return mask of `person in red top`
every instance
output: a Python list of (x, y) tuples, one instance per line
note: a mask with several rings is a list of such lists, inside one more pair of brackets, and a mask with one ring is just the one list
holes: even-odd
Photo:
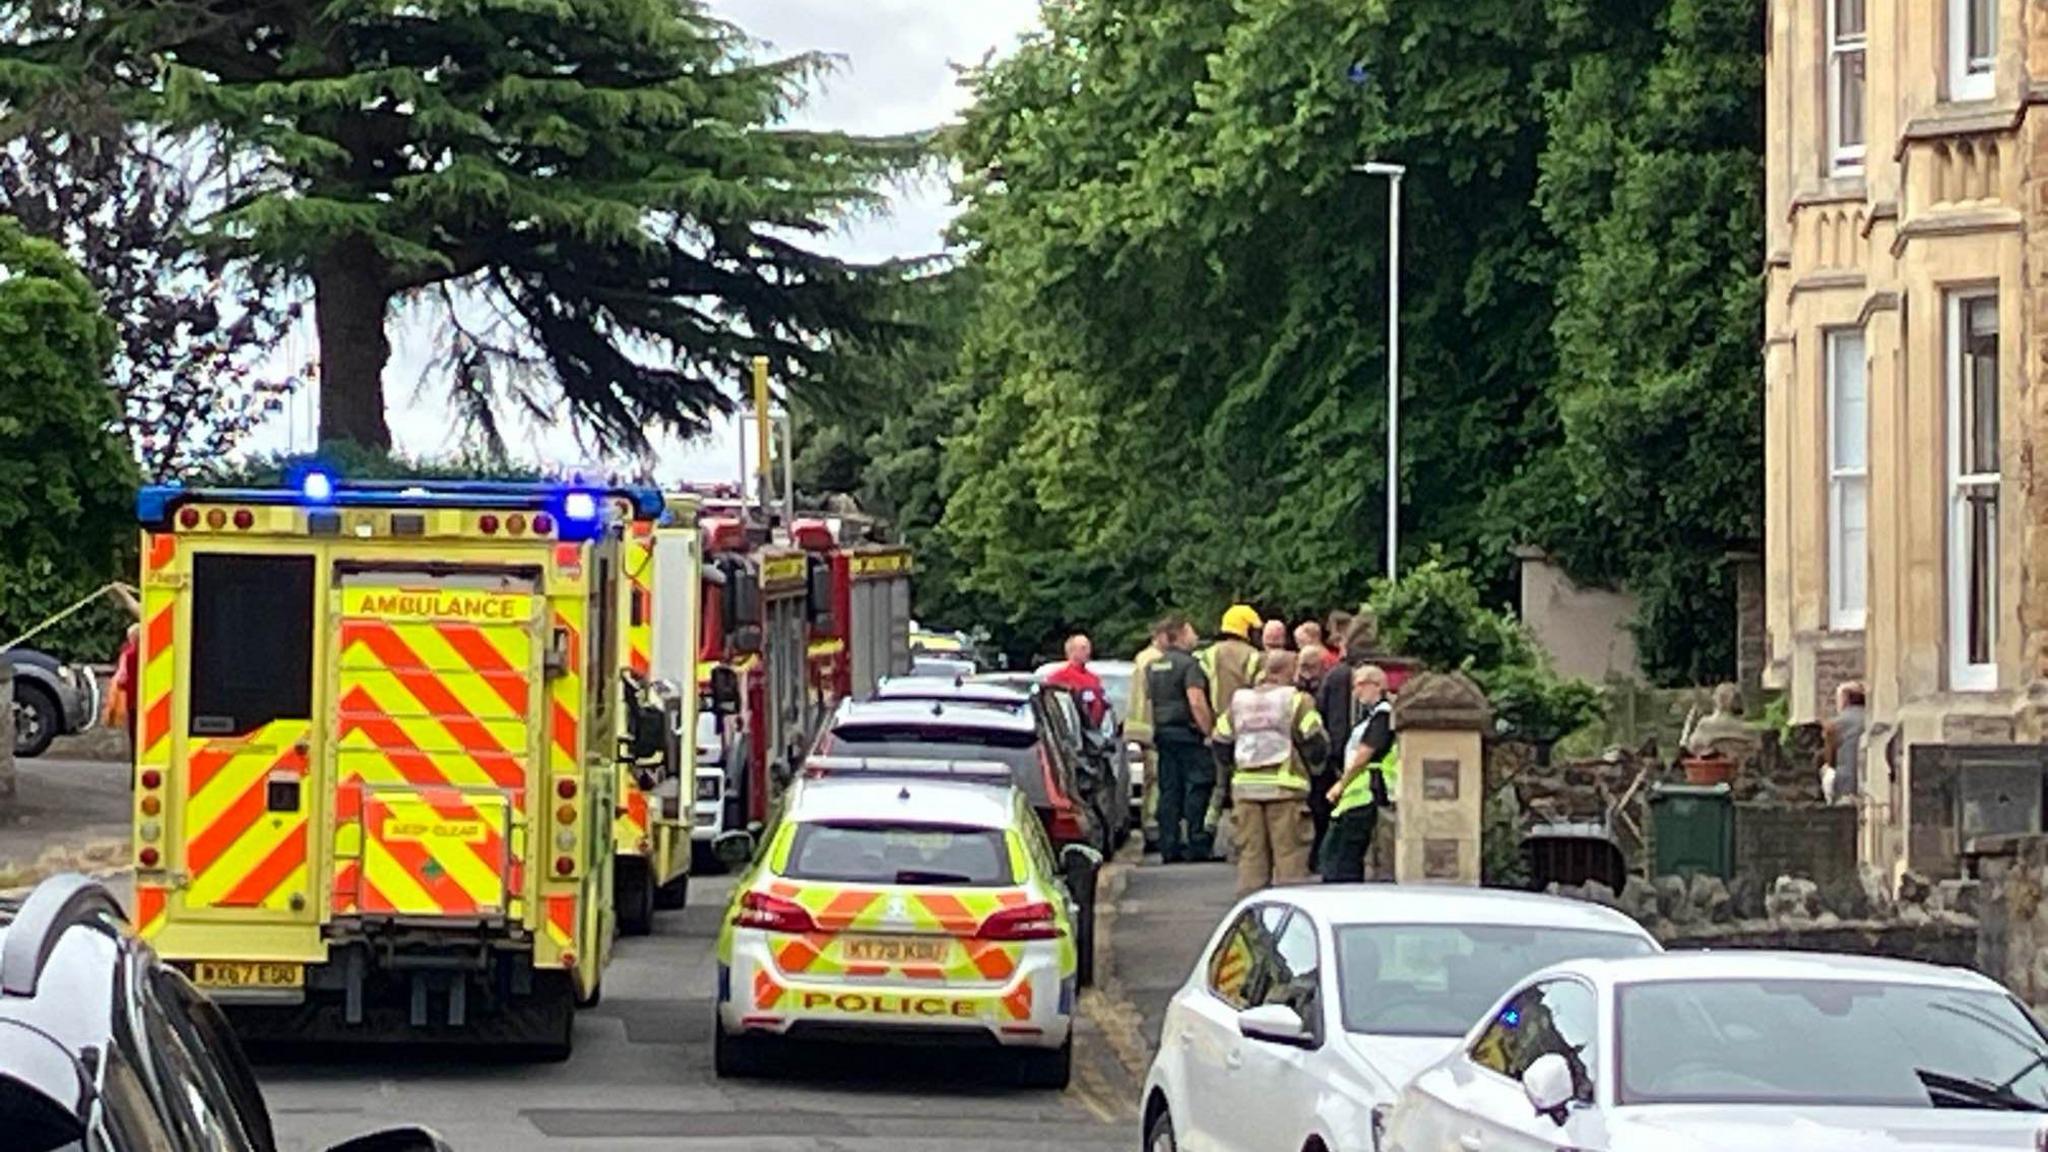
[(1074, 692), (1079, 699), (1088, 721), (1092, 726), (1101, 727), (1107, 716), (1109, 705), (1105, 686), (1100, 678), (1086, 667), (1092, 656), (1092, 642), (1086, 634), (1077, 633), (1067, 638), (1064, 649), (1067, 662), (1045, 678), (1047, 683)]

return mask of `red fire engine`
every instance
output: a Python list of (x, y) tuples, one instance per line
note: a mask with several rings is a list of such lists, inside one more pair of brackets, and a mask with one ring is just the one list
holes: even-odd
[(715, 668), (729, 666), (737, 676), (742, 707), (737, 715), (715, 719), (699, 734), (700, 761), (716, 760), (723, 768), (724, 789), (708, 774), (698, 784), (698, 820), (701, 833), (716, 813), (711, 836), (764, 824), (774, 797), (796, 771), (820, 727), (842, 699), (870, 691), (881, 677), (908, 671), (911, 555), (905, 547), (864, 544), (843, 545), (825, 519), (798, 519), (784, 535), (713, 503), (700, 521), (705, 559), (704, 625), (700, 662), (700, 691), (709, 691)]

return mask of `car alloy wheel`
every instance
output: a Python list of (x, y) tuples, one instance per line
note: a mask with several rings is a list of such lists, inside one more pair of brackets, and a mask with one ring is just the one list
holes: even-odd
[(47, 689), (38, 684), (23, 684), (18, 681), (15, 688), (14, 711), (16, 726), (15, 753), (22, 757), (36, 757), (42, 755), (61, 731), (62, 715), (57, 702)]

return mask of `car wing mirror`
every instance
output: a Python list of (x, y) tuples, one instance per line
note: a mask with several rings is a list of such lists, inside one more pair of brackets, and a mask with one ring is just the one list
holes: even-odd
[(1537, 1115), (1549, 1117), (1553, 1122), (1561, 1126), (1565, 1123), (1570, 1105), (1576, 1094), (1574, 1078), (1569, 1062), (1561, 1055), (1553, 1052), (1544, 1054), (1531, 1063), (1522, 1075), (1522, 1085), (1529, 1102)]
[(733, 830), (721, 834), (712, 843), (712, 853), (715, 859), (730, 868), (741, 867), (751, 862), (755, 851), (755, 838), (749, 831)]
[(452, 1152), (451, 1146), (439, 1136), (428, 1129), (416, 1127), (402, 1127), (384, 1130), (356, 1137), (332, 1146), (327, 1152)]
[(1315, 1038), (1312, 1031), (1295, 1009), (1283, 1004), (1268, 1004), (1250, 1008), (1238, 1014), (1239, 1033), (1249, 1039), (1291, 1047), (1310, 1048), (1315, 1047)]

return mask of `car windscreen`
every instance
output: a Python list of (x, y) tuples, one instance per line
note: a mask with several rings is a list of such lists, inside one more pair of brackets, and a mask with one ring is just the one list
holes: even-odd
[(946, 727), (915, 727), (899, 725), (849, 725), (833, 728), (817, 747), (819, 755), (928, 761), (997, 761), (1011, 768), (1013, 781), (1037, 808), (1049, 807), (1051, 803), (1034, 733), (1005, 729)]
[(1534, 971), (1571, 959), (1628, 957), (1653, 953), (1657, 947), (1643, 936), (1613, 932), (1483, 924), (1376, 924), (1341, 926), (1335, 929), (1340, 999), (1346, 1031), (1386, 1035), (1460, 1037), (1516, 983)]
[(877, 822), (798, 824), (782, 875), (792, 879), (888, 885), (1001, 886), (1014, 882), (1005, 834), (997, 829)]
[(2004, 992), (1848, 980), (1715, 979), (1628, 984), (1616, 991), (1620, 1104), (1782, 1104), (2048, 1111), (2048, 1041), (2027, 1013)]

